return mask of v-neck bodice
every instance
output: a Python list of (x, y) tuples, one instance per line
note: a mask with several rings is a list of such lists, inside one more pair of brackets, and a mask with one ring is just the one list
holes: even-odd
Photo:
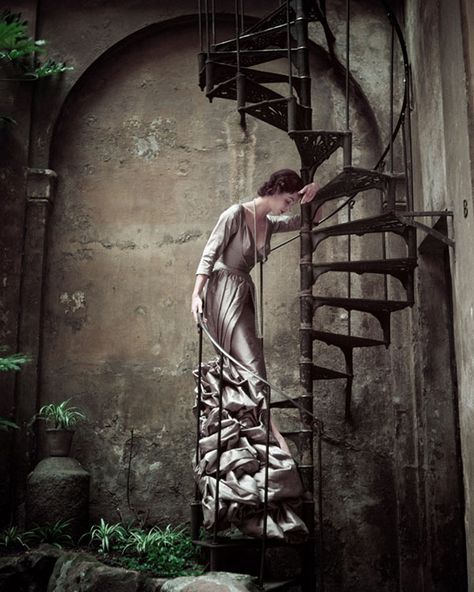
[[(248, 274), (255, 264), (255, 253), (254, 238), (245, 218), (244, 204), (235, 204), (222, 213), (208, 240), (196, 273), (211, 276), (215, 262), (221, 262), (226, 266)], [(300, 216), (288, 217), (281, 217), (267, 216), (267, 222), (265, 242), (257, 252), (257, 261), (266, 260), (270, 252), (270, 244), (272, 235), (276, 232), (283, 232), (300, 229)]]
[[(265, 223), (265, 229), (264, 240), (260, 248), (257, 244), (257, 260), (266, 259), (268, 254), (267, 252), (267, 248), (269, 245), (269, 221), (266, 216)], [(245, 213), (246, 207), (242, 204), (240, 204), (243, 224), (247, 233), (250, 238), (250, 241), (255, 253), (255, 247), (256, 237), (254, 236), (255, 232), (255, 225), (253, 230), (251, 229), (247, 221)], [(255, 212), (253, 212), (251, 216), (255, 216)]]

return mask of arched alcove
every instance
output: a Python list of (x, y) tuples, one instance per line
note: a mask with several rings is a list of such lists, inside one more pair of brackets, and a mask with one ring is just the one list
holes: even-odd
[[(72, 397), (75, 404), (87, 408), (89, 419), (76, 436), (74, 453), (92, 474), (91, 518), (116, 518), (115, 507), (127, 513), (127, 476), (131, 442), (130, 501), (134, 508), (150, 515), (148, 520), (163, 523), (186, 520), (192, 484), (191, 461), (194, 438), (192, 369), (196, 362), (196, 331), (188, 308), (199, 255), (220, 211), (238, 201), (253, 196), (258, 185), (273, 169), (300, 166), (296, 150), (286, 134), (250, 118), (243, 132), (233, 102), (217, 101), (210, 106), (197, 86), (195, 27), (177, 21), (172, 28), (150, 29), (123, 42), (91, 66), (71, 92), (57, 122), (51, 149), (51, 167), (58, 173), (59, 185), (48, 231), (41, 367), (41, 403)], [(296, 389), (298, 382), (298, 243), (273, 255), (266, 270), (266, 344), (268, 363), (274, 381)], [(344, 94), (328, 63), (315, 52), (311, 67), (327, 74), (314, 83), (315, 102), (319, 105), (318, 122), (336, 130)], [(365, 114), (352, 112), (358, 151), (369, 163), (376, 160)], [(328, 176), (336, 170), (336, 158), (325, 171)]]

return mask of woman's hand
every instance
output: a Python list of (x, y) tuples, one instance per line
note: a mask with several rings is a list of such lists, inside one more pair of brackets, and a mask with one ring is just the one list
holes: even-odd
[[(192, 295), (191, 310), (195, 320), (196, 324), (199, 324), (199, 317), (202, 316), (203, 310), (203, 303), (202, 299), (200, 295), (201, 294), (208, 279), (208, 276), (200, 274), (196, 275), (196, 280)], [(205, 323), (208, 320), (203, 319)]]
[(191, 311), (194, 317), (196, 324), (200, 323), (199, 322), (199, 317), (202, 315), (203, 311), (203, 303), (201, 297), (198, 295), (194, 295), (193, 293), (191, 307)]
[(303, 204), (311, 202), (314, 198), (320, 188), (319, 184), (315, 181), (309, 184), (308, 184), (301, 189), (298, 193), (302, 198), (300, 203)]

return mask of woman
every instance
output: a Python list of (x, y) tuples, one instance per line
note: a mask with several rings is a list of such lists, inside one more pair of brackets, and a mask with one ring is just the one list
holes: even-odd
[[(258, 191), (258, 197), (242, 204), (233, 205), (222, 213), (207, 242), (197, 269), (191, 307), (195, 320), (202, 314), (210, 333), (223, 349), (244, 366), (245, 370), (226, 359), (224, 365), (223, 411), (222, 420), (219, 501), (219, 530), (235, 524), (243, 533), (259, 537), (263, 531), (263, 509), (265, 474), (265, 386), (254, 374), (267, 379), (256, 301), (255, 288), (249, 273), (257, 261), (265, 260), (270, 250), (270, 240), (273, 233), (300, 229), (300, 216), (282, 219), (273, 217), (286, 213), (297, 201), (310, 202), (319, 188), (315, 182), (305, 186), (297, 173), (287, 168), (274, 172)], [(306, 534), (306, 527), (292, 508), (302, 493), (301, 482), (286, 442), (272, 421), (271, 426), (272, 438), (269, 454), (269, 474), (267, 536), (274, 538), (292, 538)], [(215, 489), (216, 481), (219, 366), (217, 360), (201, 366), (202, 408), (200, 443), (200, 459), (195, 471), (202, 497), (205, 528), (211, 528), (215, 517)]]

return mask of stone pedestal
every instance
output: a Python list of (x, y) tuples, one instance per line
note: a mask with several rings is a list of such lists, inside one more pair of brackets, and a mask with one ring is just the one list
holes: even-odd
[(50, 524), (60, 520), (71, 519), (71, 527), (70, 534), (76, 539), (89, 528), (88, 519), (89, 489), (90, 475), (82, 467), (76, 459), (69, 457), (47, 457), (39, 462), (35, 468), (28, 476), (26, 498), (26, 527), (30, 528), (36, 524), (41, 525)]

